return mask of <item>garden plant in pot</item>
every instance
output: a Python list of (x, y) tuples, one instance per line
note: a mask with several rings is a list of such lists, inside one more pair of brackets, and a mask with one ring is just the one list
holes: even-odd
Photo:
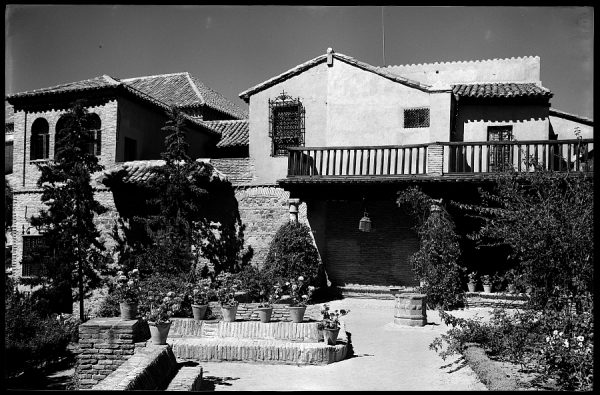
[(506, 272), (504, 276), (504, 280), (506, 281), (507, 287), (507, 292), (510, 294), (515, 294), (517, 293), (516, 288), (516, 282), (515, 284), (516, 278), (516, 271), (515, 269), (511, 269)]
[(156, 345), (164, 345), (166, 342), (171, 324), (171, 318), (175, 312), (179, 311), (181, 307), (182, 298), (178, 296), (173, 292), (167, 292), (166, 294), (162, 293), (148, 293), (145, 318), (147, 321), (149, 326), (152, 343)]
[(297, 323), (303, 322), (306, 307), (311, 298), (315, 288), (307, 284), (303, 276), (299, 276), (297, 280), (292, 279), (284, 284), (282, 291), (287, 293), (290, 298), (290, 304), (288, 308), (292, 322)]
[(335, 345), (337, 340), (340, 328), (340, 323), (339, 318), (349, 313), (351, 310), (343, 310), (345, 309), (336, 310), (332, 312), (327, 304), (324, 304), (321, 312), (322, 316), (322, 320), (318, 324), (318, 329), (322, 332), (324, 340), (328, 345)]
[(238, 302), (236, 299), (236, 293), (240, 287), (239, 281), (235, 276), (230, 273), (222, 272), (215, 279), (214, 285), (216, 288), (216, 294), (221, 307), (223, 321), (227, 322), (231, 322), (235, 321), (237, 312)]
[(137, 318), (138, 310), (139, 297), (141, 290), (139, 279), (140, 275), (138, 269), (134, 269), (125, 275), (123, 271), (118, 271), (116, 281), (115, 294), (119, 303), (121, 318), (125, 320), (132, 320)]
[(484, 292), (489, 293), (493, 292), (492, 291), (492, 284), (493, 280), (491, 275), (483, 275), (482, 278), (482, 283), (484, 290)]
[(475, 292), (476, 288), (477, 278), (477, 272), (474, 271), (468, 274), (468, 276), (469, 281), (468, 282), (468, 288), (469, 292)]
[(191, 289), (190, 293), (192, 302), (191, 304), (193, 316), (194, 320), (204, 320), (207, 311), (210, 298), (214, 295), (214, 291), (211, 287), (211, 283), (210, 279), (206, 278), (205, 279), (201, 279), (198, 283), (190, 285)]
[(281, 295), (281, 287), (277, 284), (273, 286), (272, 292), (267, 294), (268, 291), (264, 290), (260, 290), (260, 295), (263, 300), (259, 304), (257, 308), (259, 318), (262, 323), (266, 323), (270, 322), (271, 317), (273, 309), (273, 304), (280, 299)]

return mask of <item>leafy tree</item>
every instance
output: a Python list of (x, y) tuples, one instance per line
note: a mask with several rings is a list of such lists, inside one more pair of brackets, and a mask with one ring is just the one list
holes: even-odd
[(412, 268), (417, 277), (425, 282), (421, 287), (423, 292), (427, 294), (427, 303), (432, 307), (440, 307), (447, 309), (459, 307), (464, 304), (464, 292), (462, 288), (462, 274), (464, 270), (460, 264), (461, 260), (461, 250), (459, 242), (460, 237), (456, 232), (454, 222), (445, 208), (422, 191), (417, 187), (410, 187), (399, 195), (398, 204), (414, 218), (416, 224), (415, 229), (419, 235), (420, 247), (409, 259)]
[(62, 306), (56, 306), (64, 312), (72, 312), (72, 297), (71, 288), (77, 284), (79, 289), (80, 317), (84, 321), (84, 289), (96, 287), (100, 281), (100, 271), (107, 261), (102, 253), (106, 247), (98, 240), (100, 234), (94, 222), (94, 216), (106, 212), (106, 208), (95, 200), (93, 188), (90, 184), (90, 174), (102, 170), (97, 157), (90, 153), (89, 147), (94, 141), (94, 134), (91, 128), (92, 119), (83, 102), (77, 101), (65, 115), (64, 128), (57, 132), (57, 146), (54, 160), (38, 165), (41, 174), (37, 184), (43, 190), (41, 200), (48, 207), (31, 219), (31, 224), (44, 234), (44, 245), (38, 250), (39, 256), (43, 256), (41, 281), (48, 283), (63, 296)]

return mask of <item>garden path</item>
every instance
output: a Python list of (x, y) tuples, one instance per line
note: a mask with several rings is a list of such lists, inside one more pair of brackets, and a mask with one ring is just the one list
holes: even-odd
[[(354, 347), (354, 356), (339, 362), (322, 366), (266, 365), (219, 362), (203, 362), (203, 390), (228, 391), (246, 390), (250, 391), (267, 390), (287, 391), (304, 390), (487, 390), (461, 356), (455, 356), (443, 361), (429, 346), (433, 339), (449, 329), (441, 322), (437, 311), (427, 310), (428, 325), (424, 327), (400, 327), (393, 324), (394, 300), (346, 298), (329, 302), (331, 309), (351, 309), (350, 315), (343, 317)], [(485, 316), (489, 309), (473, 308), (452, 313), (460, 317)]]

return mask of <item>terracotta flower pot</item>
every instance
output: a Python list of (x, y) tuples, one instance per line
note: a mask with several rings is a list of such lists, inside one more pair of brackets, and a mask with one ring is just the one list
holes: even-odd
[(191, 304), (192, 308), (193, 316), (195, 320), (203, 320), (206, 314), (207, 309), (209, 305), (203, 305)]
[(322, 332), (323, 332), (324, 341), (329, 345), (334, 345), (337, 343), (337, 339), (340, 329), (341, 328), (333, 329), (329, 329), (325, 328)]
[(508, 284), (507, 289), (507, 290), (509, 294), (513, 294), (517, 293), (516, 290), (516, 286), (513, 284)]
[(150, 331), (151, 338), (152, 344), (159, 345), (163, 345), (167, 344), (166, 342), (171, 325), (171, 321), (165, 322), (156, 323), (156, 322), (149, 321), (148, 323)]
[(484, 284), (483, 286), (485, 294), (486, 293), (491, 293), (492, 291), (492, 285), (490, 284), (491, 285)]
[(303, 322), (306, 306), (289, 306), (288, 308), (290, 316), (290, 319), (295, 323), (299, 323)]
[(273, 311), (273, 307), (262, 307), (264, 308), (259, 308), (257, 309), (260, 320), (262, 323), (266, 323), (270, 322), (271, 316)]
[(237, 306), (237, 305), (233, 306), (221, 306), (221, 309), (224, 323), (225, 322), (233, 322), (236, 320)]
[(475, 292), (476, 287), (476, 283), (472, 282), (467, 283), (469, 292)]
[(126, 320), (133, 320), (137, 318), (138, 303), (134, 303), (120, 302), (119, 307), (120, 305), (120, 315), (121, 319)]

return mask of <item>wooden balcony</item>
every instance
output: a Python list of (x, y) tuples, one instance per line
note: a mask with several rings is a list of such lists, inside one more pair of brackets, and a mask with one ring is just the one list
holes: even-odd
[(449, 178), (484, 177), (512, 170), (519, 172), (534, 172), (534, 162), (545, 169), (560, 172), (593, 172), (593, 139), (573, 139), (569, 140), (455, 142), (441, 142), (428, 144), (397, 146), (312, 147), (299, 147), (289, 148), (287, 181), (309, 180), (313, 182), (320, 180), (338, 181), (360, 179), (373, 181), (380, 180), (443, 177)]

